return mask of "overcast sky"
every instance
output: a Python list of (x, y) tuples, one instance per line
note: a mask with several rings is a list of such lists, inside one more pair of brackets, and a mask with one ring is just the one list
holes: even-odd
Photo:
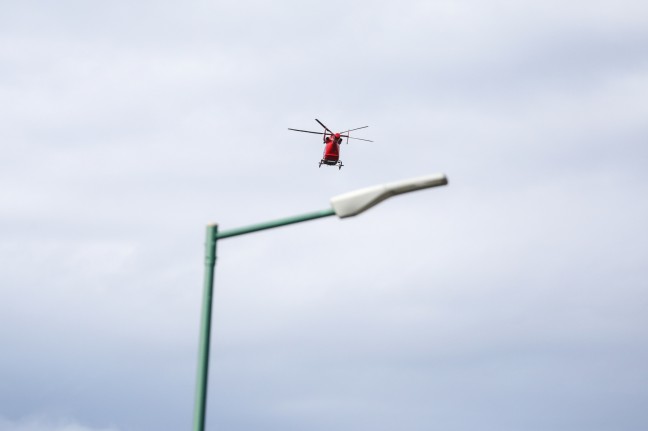
[[(366, 186), (442, 171), (450, 185), (391, 199), (352, 219), (328, 218), (219, 242), (207, 422), (208, 430), (326, 430), (639, 431), (648, 429), (648, 5), (640, 0), (422, 1), (153, 1), (61, 1), (5, 1), (0, 6), (0, 431), (176, 431), (192, 427), (205, 224), (219, 222), (221, 230), (327, 208), (331, 196)], [(317, 136), (287, 131), (288, 127), (318, 131), (316, 117), (336, 131), (370, 125), (356, 135), (376, 142), (353, 141), (342, 147), (343, 170), (318, 165), (323, 147)]]

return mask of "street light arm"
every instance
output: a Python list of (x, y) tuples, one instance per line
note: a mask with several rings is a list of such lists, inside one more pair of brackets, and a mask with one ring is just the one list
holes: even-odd
[(432, 187), (440, 186), (448, 184), (447, 177), (443, 174), (433, 174), (385, 184), (362, 189), (336, 196), (331, 199), (331, 204), (336, 215), (341, 218), (354, 216), (372, 207), (390, 197), (405, 193)]
[(274, 228), (291, 224), (298, 223), (315, 219), (335, 215), (335, 213), (331, 208), (301, 215), (270, 221), (248, 226), (220, 232), (216, 234), (215, 239), (222, 239), (231, 237)]

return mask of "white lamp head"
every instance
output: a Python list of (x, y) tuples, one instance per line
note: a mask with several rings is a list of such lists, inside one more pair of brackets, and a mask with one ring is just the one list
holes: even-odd
[(337, 216), (342, 218), (354, 216), (372, 207), (390, 197), (401, 194), (414, 191), (448, 184), (447, 177), (443, 174), (433, 174), (394, 182), (362, 189), (336, 196), (331, 199), (331, 204)]

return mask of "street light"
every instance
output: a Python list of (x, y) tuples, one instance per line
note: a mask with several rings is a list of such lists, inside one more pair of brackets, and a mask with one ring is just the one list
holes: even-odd
[(217, 223), (208, 225), (206, 231), (204, 283), (201, 318), (196, 393), (194, 415), (194, 431), (204, 431), (205, 421), (211, 324), (213, 286), (216, 257), (216, 244), (218, 240), (231, 237), (329, 216), (336, 215), (340, 218), (355, 216), (390, 197), (397, 195), (427, 188), (446, 185), (448, 181), (444, 174), (434, 174), (365, 188), (333, 197), (331, 201), (331, 208), (310, 213), (257, 224), (245, 227), (219, 232)]

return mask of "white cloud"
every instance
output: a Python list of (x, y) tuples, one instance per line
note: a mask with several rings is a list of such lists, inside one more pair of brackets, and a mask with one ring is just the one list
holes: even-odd
[(34, 418), (15, 420), (11, 420), (0, 417), (0, 431), (117, 431), (117, 428), (109, 427), (90, 427), (78, 424), (77, 422), (68, 420), (63, 421), (57, 420), (55, 421), (46, 419)]
[[(326, 219), (220, 242), (216, 284), (213, 362), (208, 423), (230, 429), (397, 429), (429, 429), (430, 422), (454, 429), (535, 429), (592, 429), (623, 416), (619, 429), (637, 429), (647, 422), (638, 402), (647, 398), (640, 378), (646, 374), (645, 301), (646, 207), (647, 65), (642, 54), (648, 29), (645, 2), (404, 2), (391, 4), (328, 2), (204, 2), (192, 6), (175, 2), (46, 5), (42, 3), (9, 5), (0, 17), (0, 83), (0, 273), (0, 406), (6, 419), (43, 411), (66, 411), (78, 421), (4, 419), (1, 426), (14, 430), (83, 430), (83, 424), (111, 424), (119, 429), (158, 430), (186, 428), (191, 423), (204, 225), (215, 220), (225, 229), (327, 207), (329, 196), (372, 184), (438, 171), (449, 174), (449, 187), (392, 199), (353, 220)], [(287, 132), (286, 127), (317, 128), (315, 116), (335, 129), (371, 125), (362, 135), (376, 141), (343, 146), (344, 170), (317, 169), (322, 147), (318, 137)]]

